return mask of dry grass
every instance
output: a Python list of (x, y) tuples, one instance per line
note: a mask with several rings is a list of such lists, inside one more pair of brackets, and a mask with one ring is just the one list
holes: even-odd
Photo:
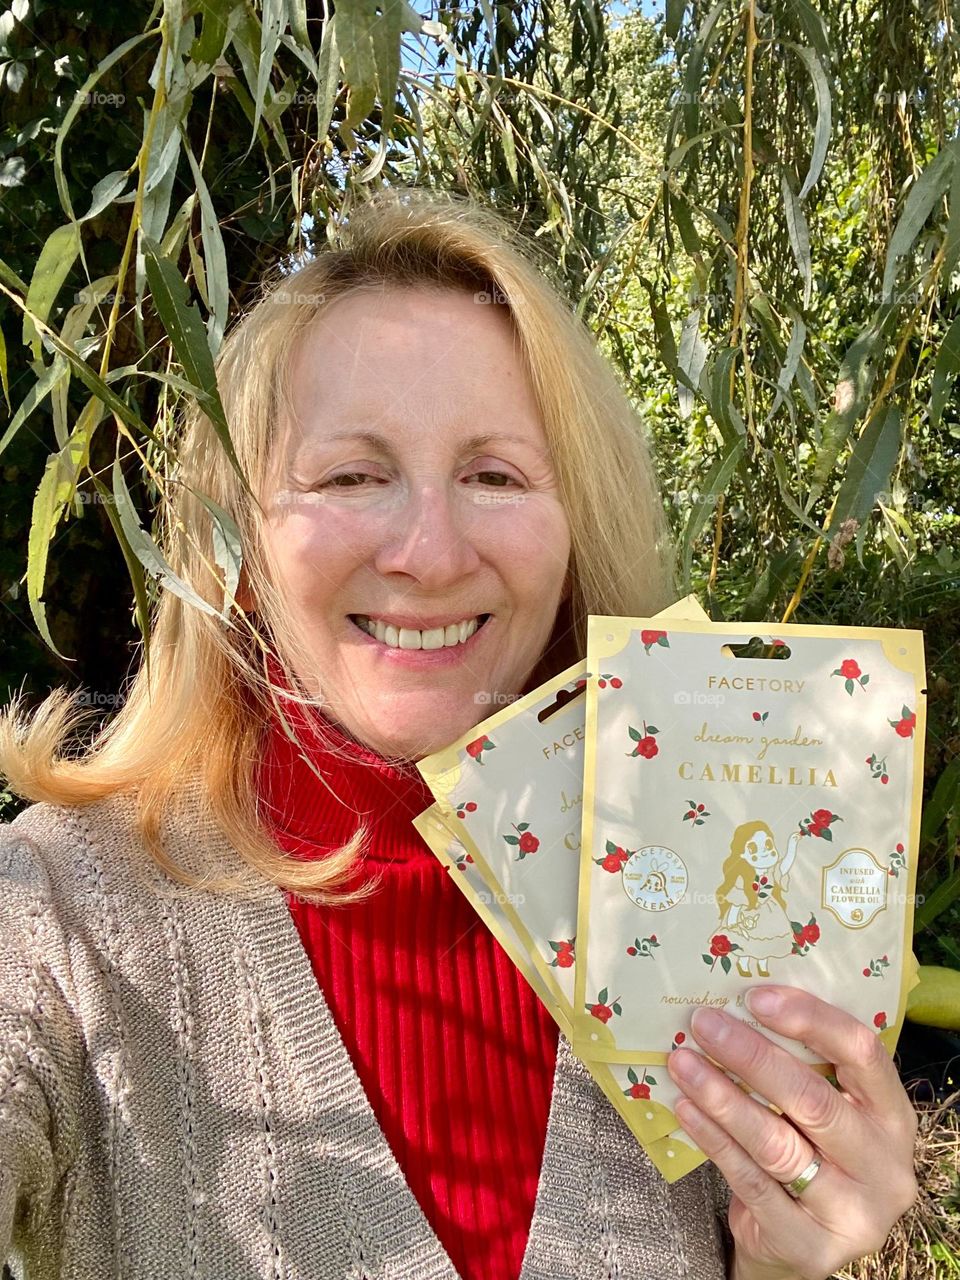
[(857, 1261), (837, 1274), (836, 1280), (960, 1280), (960, 1109), (960, 1090), (938, 1105), (915, 1103), (920, 1118), (916, 1152), (916, 1170), (920, 1191), (916, 1205), (895, 1225), (882, 1251)]

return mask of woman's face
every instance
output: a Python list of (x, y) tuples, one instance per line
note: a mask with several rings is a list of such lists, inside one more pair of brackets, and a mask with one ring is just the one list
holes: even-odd
[(773, 865), (777, 860), (778, 855), (774, 842), (768, 833), (758, 829), (746, 842), (744, 857), (755, 868), (766, 869)]
[(326, 712), (356, 738), (381, 752), (416, 759), (452, 741), (520, 692), (549, 640), (565, 586), (571, 539), (536, 402), (505, 310), (456, 290), (413, 287), (359, 292), (337, 301), (306, 331), (291, 359), (292, 420), (283, 425), (264, 536), (273, 579), (287, 605), (290, 621), (304, 639), (309, 668), (296, 672), (310, 691), (326, 698)]

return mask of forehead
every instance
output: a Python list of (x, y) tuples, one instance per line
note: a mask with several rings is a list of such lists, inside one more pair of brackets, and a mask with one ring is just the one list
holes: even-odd
[(402, 442), (402, 436), (455, 437), (461, 449), (470, 438), (499, 431), (542, 446), (545, 442), (539, 407), (513, 322), (505, 307), (483, 301), (462, 289), (417, 286), (357, 290), (331, 304), (300, 334), (291, 351), (287, 371), (287, 396), (281, 426), (288, 447), (300, 454), (302, 446), (324, 445), (364, 433)]

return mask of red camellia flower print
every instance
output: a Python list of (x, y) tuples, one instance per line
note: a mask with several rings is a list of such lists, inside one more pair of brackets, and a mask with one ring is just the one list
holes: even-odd
[(640, 756), (647, 759), (655, 757), (660, 750), (654, 736), (659, 732), (658, 728), (643, 721), (642, 731), (631, 725), (628, 726), (628, 732), (635, 745), (632, 751), (625, 753), (629, 756)]
[(866, 688), (870, 678), (868, 674), (863, 674), (859, 665), (856, 660), (849, 658), (842, 661), (841, 666), (833, 671), (831, 675), (843, 677), (846, 692), (852, 697), (856, 687)]
[(518, 860), (522, 860), (526, 856), (535, 852), (540, 847), (540, 841), (528, 829), (530, 824), (525, 822), (518, 824), (511, 824), (518, 835), (504, 834), (503, 838), (507, 844), (519, 847)]
[(650, 1086), (657, 1084), (656, 1078), (651, 1075), (645, 1068), (641, 1068), (642, 1073), (642, 1080), (634, 1068), (630, 1066), (627, 1073), (629, 1086), (623, 1090), (624, 1095), (633, 1099), (650, 1099)]
[(728, 937), (724, 935), (716, 935), (711, 939), (710, 950), (711, 954), (715, 956), (720, 957), (728, 955), (732, 949), (732, 945)]
[(485, 735), (469, 743), (465, 748), (468, 755), (482, 765), (483, 764), (482, 753), (487, 750), (495, 748), (495, 744)]
[(881, 1011), (875, 1014), (873, 1021), (874, 1022), (874, 1026), (881, 1030), (887, 1029), (886, 1013)]
[(793, 941), (792, 954), (799, 955), (806, 955), (811, 948), (820, 940), (821, 930), (812, 912), (808, 921), (805, 925), (795, 921), (791, 921), (791, 926), (793, 933)]
[(912, 711), (904, 704), (902, 708), (899, 720), (888, 719), (888, 722), (895, 730), (898, 735), (903, 738), (909, 738), (913, 736), (916, 720), (916, 713)]
[(613, 841), (607, 839), (605, 846), (605, 857), (593, 858), (594, 863), (611, 873), (619, 872), (633, 852), (616, 845)]
[(821, 808), (813, 812), (809, 818), (801, 820), (799, 824), (800, 835), (818, 837), (832, 842), (832, 832), (830, 828), (832, 823), (842, 820), (839, 816), (826, 809)]
[(619, 1017), (622, 1013), (618, 997), (608, 1003), (608, 991), (605, 986), (598, 994), (597, 1003), (585, 1005), (589, 1013), (603, 1023), (606, 1024), (615, 1013)]
[(575, 963), (574, 940), (570, 940), (550, 941), (549, 945), (554, 953), (554, 958), (550, 962), (551, 967), (569, 968)]
[(649, 654), (650, 650), (653, 645), (658, 645), (662, 647), (669, 647), (669, 643), (666, 631), (654, 630), (642, 630), (640, 634), (641, 641), (644, 646), (646, 654)]

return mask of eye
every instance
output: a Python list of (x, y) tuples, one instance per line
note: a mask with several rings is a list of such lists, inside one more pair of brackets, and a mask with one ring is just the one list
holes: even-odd
[(488, 484), (492, 487), (503, 487), (507, 484), (517, 484), (521, 483), (508, 473), (502, 472), (495, 470), (483, 470), (475, 473), (472, 478), (480, 479), (483, 484)]
[(340, 487), (344, 488), (359, 487), (353, 481), (357, 481), (361, 483), (365, 479), (379, 480), (378, 477), (372, 476), (368, 473), (356, 472), (349, 473), (340, 473), (329, 478), (320, 485), (319, 488), (332, 487)]

